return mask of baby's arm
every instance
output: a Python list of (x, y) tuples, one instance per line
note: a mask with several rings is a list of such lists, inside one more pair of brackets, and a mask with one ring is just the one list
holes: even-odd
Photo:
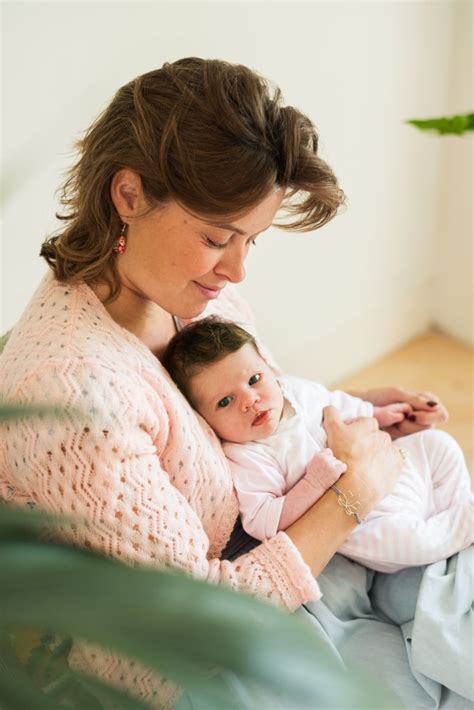
[(329, 404), (339, 409), (341, 413), (341, 417), (347, 422), (361, 416), (372, 416), (377, 419), (380, 429), (388, 427), (399, 423), (412, 414), (412, 407), (407, 403), (393, 403), (383, 406), (373, 406), (371, 403), (349, 394), (345, 392), (336, 390), (329, 393)]
[(383, 406), (374, 406), (374, 411), (373, 416), (376, 418), (381, 429), (400, 423), (407, 417), (413, 416), (412, 411), (413, 413), (412, 407), (407, 403), (394, 403)]
[(309, 463), (302, 478), (286, 493), (278, 527), (278, 531), (284, 530), (301, 517), (339, 478), (347, 469), (346, 465), (334, 456), (331, 449), (326, 448), (315, 454)]
[(339, 477), (346, 469), (346, 465), (337, 460), (328, 448), (313, 456), (302, 477), (288, 493), (283, 493), (286, 489), (286, 479), (276, 460), (267, 451), (254, 449), (240, 445), (226, 444), (225, 449), (230, 465), (237, 494), (243, 527), (253, 537), (260, 540), (272, 537), (280, 530), (284, 530), (308, 510)]

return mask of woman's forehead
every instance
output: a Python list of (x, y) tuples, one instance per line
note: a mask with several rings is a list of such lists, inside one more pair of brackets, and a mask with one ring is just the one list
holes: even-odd
[(251, 208), (243, 212), (234, 214), (222, 215), (216, 215), (201, 213), (191, 210), (181, 203), (174, 201), (171, 202), (179, 208), (185, 218), (196, 223), (203, 223), (212, 227), (234, 232), (243, 235), (251, 235), (269, 228), (274, 221), (275, 215), (279, 208), (283, 199), (285, 192), (283, 188), (276, 186), (265, 198)]

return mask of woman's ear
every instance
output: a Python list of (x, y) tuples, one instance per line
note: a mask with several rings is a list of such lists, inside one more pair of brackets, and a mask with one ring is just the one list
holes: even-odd
[(141, 179), (138, 173), (129, 168), (122, 168), (115, 173), (111, 182), (111, 198), (118, 214), (122, 217), (131, 217), (139, 215), (143, 211), (146, 206)]

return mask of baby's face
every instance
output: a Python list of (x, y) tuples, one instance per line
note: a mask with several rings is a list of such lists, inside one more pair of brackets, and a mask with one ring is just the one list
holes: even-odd
[(281, 418), (284, 402), (282, 393), (275, 375), (251, 344), (245, 344), (242, 348), (205, 368), (192, 378), (190, 388), (196, 408), (220, 437), (225, 440), (237, 443), (242, 443), (267, 437), (275, 431)]

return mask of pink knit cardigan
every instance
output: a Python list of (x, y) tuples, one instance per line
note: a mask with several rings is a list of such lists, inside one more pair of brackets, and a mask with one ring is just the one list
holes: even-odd
[[(88, 285), (62, 285), (49, 273), (43, 280), (12, 333), (0, 361), (3, 398), (25, 403), (53, 403), (81, 409), (84, 419), (61, 422), (23, 421), (8, 425), (1, 452), (0, 495), (15, 503), (32, 503), (55, 513), (72, 514), (87, 524), (63, 527), (62, 535), (74, 543), (104, 552), (126, 563), (160, 567), (168, 563), (196, 577), (253, 593), (289, 610), (320, 597), (318, 585), (289, 537), (281, 532), (233, 562), (218, 559), (236, 522), (238, 507), (228, 466), (216, 435), (184, 399), (156, 357), (135, 336), (115, 323)], [(155, 706), (168, 705), (175, 696), (175, 688), (148, 671), (133, 669), (119, 656), (80, 644), (73, 653), (74, 665), (128, 688)], [(246, 322), (251, 318), (248, 308), (233, 287), (227, 287), (212, 310), (235, 321)]]

